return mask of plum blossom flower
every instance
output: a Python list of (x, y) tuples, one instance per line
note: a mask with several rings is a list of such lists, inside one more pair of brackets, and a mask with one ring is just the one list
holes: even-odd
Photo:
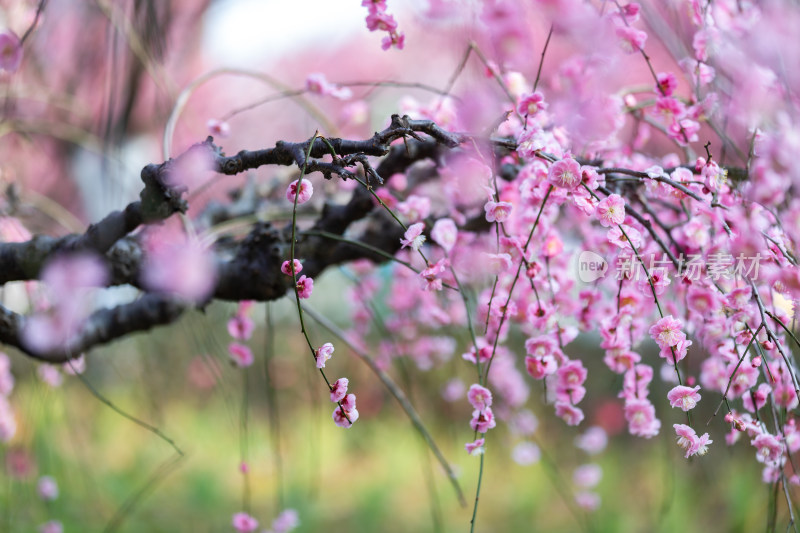
[(210, 119), (207, 123), (207, 127), (211, 135), (216, 137), (225, 138), (229, 137), (230, 133), (230, 125), (226, 122), (215, 119)]
[(575, 469), (573, 473), (573, 481), (575, 485), (584, 488), (593, 488), (601, 481), (603, 472), (601, 467), (594, 463), (589, 463), (580, 466)]
[(23, 51), (21, 42), (15, 33), (8, 31), (0, 34), (0, 70), (4, 70), (13, 73), (17, 71), (21, 63)]
[(511, 203), (503, 201), (497, 202), (490, 200), (484, 205), (485, 217), (488, 222), (496, 222), (501, 223), (505, 221), (510, 214), (513, 207)]
[(319, 348), (315, 350), (316, 368), (324, 368), (327, 361), (330, 360), (334, 352), (334, 347), (332, 343), (325, 343)]
[(658, 434), (661, 424), (660, 420), (655, 417), (655, 408), (649, 400), (645, 399), (628, 399), (625, 404), (624, 411), (625, 417), (629, 424), (629, 431), (632, 435), (650, 438)]
[(470, 403), (475, 410), (484, 410), (492, 405), (492, 393), (486, 388), (478, 384), (471, 385), (467, 395)]
[(449, 264), (448, 259), (444, 258), (420, 272), (420, 276), (425, 281), (424, 290), (429, 291), (440, 291), (443, 287), (443, 281), (439, 276), (444, 272)]
[(456, 242), (458, 234), (458, 230), (454, 221), (449, 218), (443, 218), (436, 221), (431, 231), (431, 237), (433, 241), (444, 249), (448, 254), (452, 249)]
[(341, 100), (349, 100), (352, 96), (352, 91), (348, 88), (339, 86), (328, 81), (323, 73), (313, 73), (308, 75), (306, 82), (306, 88), (309, 92), (323, 96), (329, 96)]
[(767, 464), (772, 463), (777, 463), (781, 457), (784, 451), (783, 444), (774, 436), (768, 433), (761, 433), (752, 440), (751, 443), (757, 450), (756, 458), (759, 462)]
[(701, 395), (698, 392), (701, 386), (696, 386), (693, 388), (679, 385), (670, 390), (667, 396), (672, 407), (677, 407), (684, 411), (688, 411), (694, 408), (699, 400), (701, 399)]
[(233, 515), (232, 524), (238, 533), (250, 533), (254, 531), (258, 528), (258, 522), (255, 518), (244, 512), (240, 512)]
[[(310, 200), (313, 193), (313, 185), (309, 180), (304, 179), (294, 181), (287, 187), (286, 196), (287, 200), (294, 203), (296, 196), (296, 201), (298, 205), (305, 203)], [(299, 183), (299, 192), (298, 193), (298, 181)]]
[(567, 425), (574, 426), (580, 424), (584, 417), (583, 411), (579, 408), (566, 402), (556, 401), (555, 408), (556, 415), (564, 420)]
[(682, 326), (682, 322), (671, 315), (667, 315), (659, 320), (650, 328), (649, 333), (659, 346), (676, 346), (680, 341), (685, 340), (686, 336), (681, 330)]
[(552, 185), (570, 190), (575, 188), (581, 183), (582, 179), (581, 169), (579, 163), (569, 156), (553, 163), (548, 172), (548, 179)]
[(298, 293), (299, 299), (306, 299), (310, 297), (312, 293), (313, 289), (313, 279), (303, 274), (298, 280), (296, 285), (296, 289)]
[(647, 33), (628, 26), (624, 26), (616, 28), (616, 34), (620, 41), (618, 41), (620, 48), (627, 53), (634, 53), (644, 48), (645, 43), (647, 39)]
[[(283, 262), (281, 268), (281, 272), (288, 276), (292, 276), (292, 268), (291, 264), (288, 260)], [(303, 270), (302, 263), (297, 259), (293, 259), (294, 269), (294, 273), (298, 274)]]
[(349, 382), (348, 378), (338, 378), (331, 387), (330, 392), (330, 398), (332, 402), (337, 403), (341, 401), (346, 397), (348, 388)]
[(404, 234), (404, 238), (401, 239), (402, 248), (409, 247), (415, 251), (418, 251), (427, 238), (422, 234), (425, 224), (421, 222), (410, 225)]
[(524, 441), (519, 443), (512, 449), (511, 456), (514, 462), (521, 466), (528, 466), (537, 463), (541, 458), (541, 450), (535, 443)]
[(340, 427), (347, 428), (351, 427), (354, 422), (358, 419), (359, 414), (356, 408), (356, 398), (354, 394), (347, 394), (343, 400), (341, 400), (341, 405), (336, 407), (333, 413), (333, 418), (336, 425)]
[(58, 498), (59, 492), (57, 483), (53, 477), (49, 476), (41, 476), (37, 483), (37, 492), (42, 500), (48, 501), (52, 501)]
[(543, 95), (539, 91), (525, 95), (521, 98), (517, 106), (517, 111), (524, 116), (533, 116), (541, 110), (547, 109), (547, 103), (545, 103)]
[(248, 367), (252, 365), (254, 361), (254, 355), (248, 346), (235, 342), (229, 344), (228, 349), (229, 355), (235, 364), (240, 367)]
[(625, 203), (621, 196), (617, 194), (613, 194), (599, 202), (595, 209), (595, 211), (602, 226), (607, 227), (615, 226), (621, 224), (625, 219)]
[(473, 411), (473, 417), (470, 422), (471, 428), (479, 433), (485, 433), (496, 426), (496, 421), (493, 413), (490, 407), (488, 407), (482, 410), (477, 409)]
[(605, 430), (599, 426), (592, 426), (586, 430), (583, 434), (579, 435), (575, 440), (575, 445), (584, 451), (588, 454), (593, 455), (602, 452), (606, 447), (608, 440), (608, 436)]
[(248, 340), (252, 335), (255, 325), (252, 319), (246, 315), (237, 313), (227, 322), (227, 329), (232, 338), (239, 340)]
[(151, 290), (171, 294), (190, 302), (200, 302), (209, 296), (213, 290), (216, 282), (216, 266), (213, 254), (197, 239), (188, 239), (174, 230), (156, 230), (149, 235), (146, 245), (146, 254), (143, 266), (142, 283)]
[(479, 438), (472, 442), (465, 443), (465, 448), (467, 452), (471, 455), (479, 455), (484, 453), (484, 448), (485, 438)]
[(272, 533), (287, 533), (292, 530), (297, 528), (300, 524), (300, 521), (296, 510), (290, 508), (283, 511), (273, 520), (271, 530), (272, 528)]

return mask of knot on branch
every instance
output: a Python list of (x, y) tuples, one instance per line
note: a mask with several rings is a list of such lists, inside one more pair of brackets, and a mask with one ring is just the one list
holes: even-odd
[(147, 222), (163, 220), (177, 212), (186, 213), (189, 203), (180, 196), (188, 189), (183, 186), (174, 186), (168, 183), (169, 168), (174, 160), (170, 160), (160, 165), (151, 164), (144, 167), (141, 173), (141, 178), (145, 186), (140, 194), (143, 221)]

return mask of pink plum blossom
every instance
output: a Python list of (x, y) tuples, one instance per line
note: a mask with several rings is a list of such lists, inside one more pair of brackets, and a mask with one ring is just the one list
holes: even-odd
[(458, 234), (457, 226), (453, 220), (449, 218), (442, 218), (436, 221), (431, 231), (431, 237), (433, 241), (444, 249), (448, 253), (452, 250), (456, 242)]
[(244, 512), (240, 512), (233, 515), (232, 524), (238, 533), (250, 533), (254, 531), (258, 528), (258, 522), (255, 518)]
[(551, 165), (548, 174), (548, 180), (555, 186), (569, 190), (575, 189), (582, 182), (582, 175), (579, 163), (570, 157), (557, 161)]
[(41, 499), (47, 501), (52, 501), (58, 498), (59, 492), (57, 483), (53, 477), (49, 476), (41, 476), (37, 483), (37, 491)]
[[(292, 276), (292, 264), (289, 260), (282, 262), (281, 268), (281, 272), (288, 276)], [(302, 263), (297, 259), (293, 259), (294, 273), (298, 274), (303, 270)]]
[[(308, 180), (303, 178), (302, 180), (296, 180), (289, 185), (286, 191), (286, 199), (294, 203), (296, 198), (297, 205), (303, 204), (309, 201), (313, 194), (313, 184)], [(300, 184), (298, 193), (298, 181)]]
[(628, 26), (624, 26), (616, 28), (616, 33), (620, 47), (627, 53), (634, 53), (644, 48), (645, 43), (647, 39), (647, 33)]
[(273, 533), (287, 533), (300, 526), (300, 522), (297, 510), (289, 508), (282, 511), (273, 521), (271, 527)]
[(336, 425), (340, 427), (347, 428), (351, 427), (354, 422), (358, 419), (359, 414), (356, 408), (356, 398), (354, 394), (347, 394), (343, 400), (341, 400), (341, 405), (336, 407), (333, 413), (333, 418)]
[(667, 396), (672, 407), (677, 407), (684, 411), (688, 411), (694, 408), (702, 397), (698, 392), (701, 386), (695, 386), (694, 388), (683, 386), (677, 386), (670, 390)]
[(480, 411), (484, 410), (492, 405), (492, 393), (486, 388), (478, 384), (474, 384), (470, 386), (468, 393), (468, 399), (473, 408)]
[(316, 368), (324, 368), (327, 361), (330, 360), (334, 352), (334, 347), (332, 343), (325, 343), (319, 348), (315, 350)]
[(557, 401), (555, 404), (555, 411), (556, 415), (564, 420), (567, 425), (574, 426), (578, 425), (584, 419), (584, 414), (582, 410), (567, 402)]
[(650, 328), (649, 333), (659, 346), (663, 347), (666, 346), (672, 347), (677, 345), (680, 341), (685, 339), (685, 333), (681, 332), (682, 325), (681, 321), (676, 319), (671, 315), (667, 315), (659, 320)]
[(643, 399), (630, 399), (626, 401), (624, 411), (625, 417), (629, 424), (629, 431), (632, 435), (650, 438), (658, 434), (661, 423), (655, 416), (655, 408), (649, 400)]
[(465, 443), (465, 448), (467, 452), (471, 455), (479, 455), (484, 453), (484, 448), (485, 438), (479, 438), (472, 442)]
[(236, 313), (228, 322), (227, 325), (228, 332), (234, 339), (241, 340), (248, 340), (251, 338), (255, 325), (252, 319), (248, 316)]
[[(324, 74), (320, 73), (313, 73), (308, 75), (306, 82), (306, 89), (311, 93), (323, 96), (329, 96), (341, 100), (349, 100), (352, 96), (352, 91), (348, 88), (339, 86), (328, 81)], [(299, 199), (297, 203), (302, 203)]]
[(470, 422), (470, 427), (479, 433), (485, 433), (496, 426), (496, 421), (491, 408), (488, 407), (482, 410), (477, 409), (473, 411), (472, 418)]
[(494, 222), (501, 223), (505, 222), (510, 214), (513, 207), (511, 203), (502, 201), (496, 202), (489, 200), (484, 206), (485, 214), (485, 218), (489, 223)]
[(403, 248), (409, 247), (415, 251), (418, 251), (427, 238), (422, 233), (425, 227), (424, 223), (420, 222), (408, 227), (401, 242)]
[(296, 284), (296, 288), (298, 295), (300, 299), (307, 299), (311, 296), (314, 286), (314, 282), (312, 278), (302, 275), (298, 280)]
[(207, 123), (207, 127), (211, 135), (222, 138), (226, 138), (230, 136), (230, 125), (226, 122), (215, 119), (210, 119)]
[(547, 109), (547, 105), (542, 94), (538, 91), (533, 93), (525, 95), (520, 99), (516, 109), (521, 115), (528, 116), (533, 116), (542, 110)]
[(248, 346), (235, 342), (229, 344), (228, 351), (232, 361), (239, 367), (248, 367), (252, 365), (254, 361), (254, 355)]
[(528, 466), (537, 463), (541, 458), (541, 450), (535, 443), (524, 441), (519, 443), (512, 449), (511, 456), (514, 462), (521, 466)]
[(349, 380), (346, 378), (340, 378), (335, 381), (331, 387), (330, 392), (330, 398), (332, 402), (337, 403), (343, 400), (347, 394), (348, 384), (349, 386)]
[(600, 201), (596, 207), (595, 212), (601, 224), (606, 227), (609, 227), (621, 224), (625, 219), (625, 203), (621, 196), (617, 194), (613, 194), (608, 197)]

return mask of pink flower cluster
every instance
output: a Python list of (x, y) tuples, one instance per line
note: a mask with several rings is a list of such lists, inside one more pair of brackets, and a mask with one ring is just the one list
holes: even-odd
[(387, 36), (383, 37), (381, 46), (383, 50), (387, 50), (392, 47), (402, 50), (405, 42), (405, 35), (397, 30), (397, 23), (393, 16), (387, 12), (387, 0), (362, 0), (362, 6), (368, 7), (368, 14), (366, 18), (367, 27), (369, 31), (383, 31), (387, 32)]

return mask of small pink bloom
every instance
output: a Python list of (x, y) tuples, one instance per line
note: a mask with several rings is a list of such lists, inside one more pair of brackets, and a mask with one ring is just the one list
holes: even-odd
[(625, 417), (629, 424), (629, 431), (632, 435), (641, 436), (645, 438), (650, 438), (658, 434), (661, 423), (655, 416), (655, 408), (649, 400), (643, 399), (628, 399), (625, 404), (624, 411)]
[(525, 359), (526, 371), (535, 379), (542, 379), (549, 375), (554, 374), (557, 370), (557, 363), (555, 359), (552, 355), (539, 356), (526, 356)]
[(240, 367), (248, 367), (252, 365), (254, 361), (254, 355), (248, 346), (237, 343), (230, 343), (228, 347), (229, 355), (235, 364)]
[(242, 461), (239, 467), (240, 473), (245, 474), (249, 473), (250, 469), (248, 463), (244, 461)]
[(619, 39), (619, 46), (627, 53), (635, 53), (643, 48), (647, 39), (647, 33), (628, 26), (624, 26), (616, 28), (616, 34)]
[(480, 410), (484, 410), (492, 405), (492, 393), (486, 388), (478, 384), (472, 384), (467, 395), (470, 403), (474, 409)]
[(366, 17), (367, 27), (369, 31), (385, 31), (390, 32), (397, 29), (397, 23), (392, 15), (385, 12), (376, 12), (371, 13)]
[(493, 275), (499, 275), (512, 268), (512, 259), (510, 254), (506, 253), (495, 254), (487, 253), (485, 255), (487, 259), (489, 273)]
[[(303, 180), (296, 180), (289, 185), (286, 192), (286, 198), (291, 202), (295, 203), (295, 196), (298, 205), (305, 203), (310, 200), (313, 193), (313, 187), (311, 182), (306, 179), (301, 179)], [(298, 193), (298, 181), (300, 182), (300, 189)]]
[(473, 417), (470, 422), (471, 428), (479, 433), (485, 433), (496, 426), (496, 422), (492, 409), (488, 407), (483, 410), (473, 410)]
[(394, 47), (401, 51), (404, 48), (405, 34), (401, 32), (390, 32), (387, 36), (383, 37), (381, 44), (381, 48), (384, 50), (388, 50), (389, 48)]
[(698, 392), (701, 386), (696, 386), (692, 388), (684, 386), (676, 386), (668, 392), (668, 399), (672, 407), (677, 407), (684, 411), (688, 411), (694, 408), (699, 400), (701, 399), (701, 395)]
[(479, 455), (484, 453), (484, 449), (483, 447), (485, 442), (485, 438), (479, 438), (473, 442), (469, 442), (465, 444), (465, 448), (467, 452), (471, 455)]
[(584, 488), (593, 488), (601, 481), (603, 472), (602, 469), (599, 465), (591, 463), (578, 466), (573, 473), (573, 481), (575, 485)]
[(233, 515), (232, 524), (238, 533), (250, 533), (256, 530), (258, 526), (258, 521), (247, 513), (241, 512)]
[(621, 224), (625, 219), (625, 203), (621, 196), (617, 194), (613, 194), (598, 203), (596, 207), (595, 211), (602, 226), (607, 227), (615, 226)]
[(550, 168), (548, 174), (548, 179), (552, 185), (570, 190), (578, 186), (581, 182), (582, 178), (581, 169), (579, 163), (570, 157), (554, 162)]
[[(281, 267), (281, 272), (291, 277), (292, 273), (291, 263), (287, 260), (288, 261), (284, 261)], [(294, 267), (294, 273), (299, 274), (303, 268), (301, 262), (297, 259), (293, 259)]]
[(43, 476), (39, 478), (37, 485), (37, 491), (41, 499), (47, 501), (52, 501), (58, 498), (59, 492), (58, 486), (54, 478), (50, 476)]
[(333, 418), (336, 425), (340, 427), (347, 428), (351, 427), (354, 422), (358, 419), (359, 414), (355, 406), (355, 394), (348, 394), (341, 402), (341, 406), (336, 407), (333, 413)]
[(404, 234), (404, 238), (401, 240), (402, 248), (409, 247), (417, 252), (424, 242), (425, 242), (426, 238), (422, 233), (425, 227), (424, 223), (421, 222), (410, 225)]
[(539, 91), (523, 96), (518, 103), (517, 110), (522, 116), (533, 116), (541, 110), (547, 109), (547, 105), (544, 101), (543, 95)]
[(348, 388), (349, 382), (348, 378), (339, 378), (332, 386), (330, 390), (330, 398), (332, 402), (337, 403), (341, 401), (346, 397)]
[(13, 73), (17, 71), (21, 63), (23, 54), (22, 45), (18, 37), (11, 30), (0, 34), (0, 70), (4, 70)]
[(431, 239), (449, 253), (451, 251), (456, 242), (458, 234), (458, 230), (454, 221), (449, 218), (444, 218), (436, 221), (431, 231)]
[(555, 411), (556, 415), (564, 420), (567, 425), (574, 426), (578, 425), (584, 418), (584, 414), (582, 410), (568, 403), (560, 401), (555, 402)]
[(323, 73), (313, 73), (308, 76), (306, 82), (306, 89), (312, 93), (324, 96), (330, 96), (337, 99), (344, 100), (349, 100), (352, 96), (352, 91), (348, 88), (339, 86), (328, 81)]
[(658, 83), (657, 86), (657, 91), (665, 96), (671, 96), (677, 87), (678, 85), (677, 79), (673, 73), (669, 72), (670, 73), (659, 73), (657, 76)]
[(211, 135), (216, 137), (225, 138), (229, 137), (230, 133), (230, 125), (226, 122), (214, 119), (210, 119), (207, 123), (207, 127)]
[(300, 522), (297, 511), (293, 509), (284, 509), (275, 519), (272, 523), (272, 533), (287, 533), (300, 525)]
[(296, 289), (300, 299), (306, 299), (310, 297), (312, 293), (313, 289), (313, 279), (303, 274), (298, 280), (296, 285)]
[(685, 340), (686, 336), (681, 330), (682, 324), (680, 320), (675, 319), (671, 314), (657, 321), (650, 329), (648, 334), (661, 346), (676, 346), (680, 341)]
[(255, 325), (252, 319), (244, 315), (236, 314), (228, 321), (227, 326), (228, 331), (231, 336), (232, 337), (238, 340), (249, 340), (252, 335)]
[(324, 368), (327, 361), (330, 360), (334, 352), (334, 347), (332, 343), (325, 343), (319, 348), (315, 350), (316, 368)]
[(576, 438), (575, 445), (588, 454), (593, 455), (602, 452), (605, 448), (608, 442), (608, 436), (605, 430), (602, 427), (594, 426), (587, 429), (583, 434)]
[(508, 217), (513, 207), (511, 203), (507, 202), (495, 202), (490, 200), (484, 205), (485, 217), (488, 222), (494, 222), (503, 223)]
[(439, 276), (444, 272), (449, 264), (448, 259), (444, 258), (435, 263), (435, 264), (421, 271), (420, 276), (425, 281), (424, 290), (429, 291), (440, 291), (443, 287), (443, 281)]
[(784, 451), (782, 443), (774, 436), (768, 433), (762, 433), (756, 437), (751, 442), (752, 445), (757, 448), (757, 453), (756, 458), (759, 462), (767, 464), (772, 463), (776, 463), (781, 457)]

